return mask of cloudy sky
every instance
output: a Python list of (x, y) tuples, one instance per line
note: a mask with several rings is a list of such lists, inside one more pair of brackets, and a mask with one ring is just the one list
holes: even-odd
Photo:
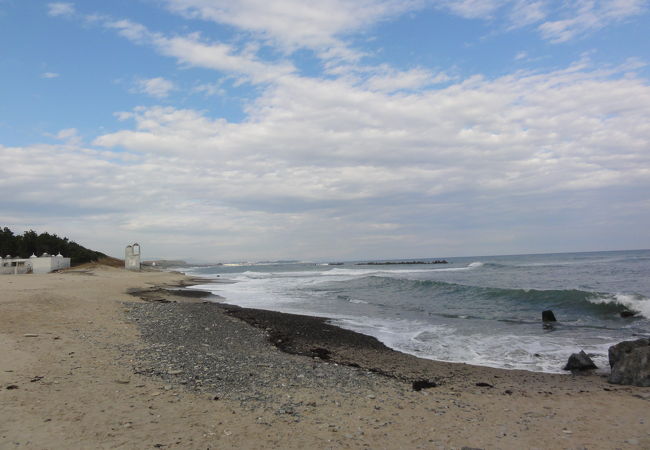
[(54, 232), (118, 257), (128, 242), (140, 242), (144, 256), (214, 261), (288, 259), (307, 260), (430, 257), (650, 248), (650, 0), (323, 0), (86, 0), (74, 2), (0, 0), (0, 226)]

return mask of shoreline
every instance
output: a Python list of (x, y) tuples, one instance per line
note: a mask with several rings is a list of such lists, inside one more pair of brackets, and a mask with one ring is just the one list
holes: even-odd
[[(290, 354), (360, 369), (400, 381), (412, 386), (417, 383), (428, 382), (437, 386), (445, 384), (460, 388), (483, 387), (496, 387), (483, 379), (501, 379), (504, 388), (510, 396), (520, 380), (552, 383), (556, 389), (569, 379), (588, 380), (608, 390), (627, 387), (606, 383), (609, 367), (577, 373), (570, 372), (556, 373), (484, 366), (468, 363), (443, 361), (420, 357), (391, 348), (374, 337), (330, 323), (331, 319), (325, 317), (282, 312), (241, 306), (227, 303), (225, 298), (206, 290), (192, 288), (203, 283), (209, 278), (193, 277), (183, 274), (190, 279), (177, 284), (181, 291), (169, 291), (164, 288), (172, 302), (187, 302), (173, 296), (193, 299), (216, 308), (219, 312), (212, 311), (216, 315), (224, 314), (236, 318), (250, 326), (262, 330), (267, 341), (280, 351)], [(151, 294), (134, 292), (130, 294), (152, 302), (157, 300), (147, 297)], [(203, 313), (209, 315), (211, 311), (209, 306)], [(212, 282), (230, 281), (208, 279)], [(159, 286), (153, 290), (160, 293)]]
[[(191, 279), (178, 273), (160, 272), (129, 273), (117, 269), (94, 268), (87, 271), (35, 276), (0, 277), (0, 380), (0, 447), (35, 448), (241, 448), (534, 448), (650, 448), (650, 434), (647, 429), (650, 389), (607, 384), (603, 377), (547, 374), (429, 361), (392, 350), (370, 337), (324, 323), (323, 319), (246, 309), (210, 302), (168, 289), (191, 285)], [(432, 380), (437, 386), (415, 391), (411, 383), (420, 379)], [(139, 289), (148, 302), (127, 293), (128, 289)]]
[[(208, 299), (226, 310), (232, 315), (254, 326), (265, 328), (272, 326), (275, 322), (282, 324), (277, 330), (273, 330), (283, 342), (275, 344), (281, 350), (305, 356), (320, 356), (309, 349), (310, 345), (304, 338), (309, 337), (314, 341), (310, 346), (315, 348), (325, 335), (315, 335), (314, 331), (324, 327), (330, 327), (329, 336), (336, 335), (338, 342), (346, 338), (351, 342), (364, 343), (367, 348), (376, 353), (383, 347), (381, 353), (388, 354), (387, 350), (398, 353), (403, 356), (392, 358), (381, 358), (386, 359), (400, 360), (404, 363), (412, 358), (419, 361), (428, 361), (438, 364), (444, 364), (471, 366), (481, 370), (489, 369), (561, 376), (569, 376), (573, 374), (569, 371), (544, 371), (521, 368), (514, 368), (482, 365), (469, 362), (439, 360), (421, 356), (391, 347), (374, 336), (350, 329), (334, 323), (335, 319), (324, 316), (284, 312), (272, 310), (241, 306), (227, 302), (227, 298), (206, 289), (194, 289), (194, 286), (209, 284), (238, 283), (226, 278), (216, 278), (192, 276), (179, 272), (192, 280), (178, 285), (181, 288), (198, 293), (204, 292)], [(328, 356), (335, 358), (336, 362), (348, 365), (356, 366), (354, 359), (361, 357), (359, 353), (355, 354), (351, 350), (339, 345), (335, 342), (331, 342), (329, 346), (336, 347), (339, 351)], [(580, 376), (596, 376), (605, 377), (609, 375), (610, 367), (601, 365), (595, 370), (580, 374)], [(302, 335), (291, 343), (286, 339), (293, 328), (303, 328)], [(563, 368), (571, 353), (567, 353), (565, 361), (557, 365)], [(415, 363), (416, 366), (426, 366), (428, 363)], [(310, 323), (313, 327), (304, 327), (304, 322)], [(289, 320), (292, 316), (302, 320)], [(377, 369), (377, 373), (382, 373), (382, 369)], [(384, 374), (391, 376), (390, 371)], [(332, 333), (332, 329), (340, 330)], [(349, 338), (356, 334), (357, 338)], [(539, 326), (544, 326), (541, 320)], [(276, 340), (271, 337), (272, 343)], [(417, 376), (411, 373), (411, 377)]]

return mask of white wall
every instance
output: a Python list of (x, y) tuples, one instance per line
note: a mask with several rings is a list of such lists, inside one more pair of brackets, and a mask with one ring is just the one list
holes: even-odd
[(31, 264), (33, 273), (48, 273), (53, 271), (71, 267), (70, 266), (70, 258), (59, 257), (55, 256), (45, 257), (31, 258), (28, 260)]
[[(52, 256), (50, 257), (42, 257), (23, 259), (0, 259), (0, 274), (26, 273), (30, 270), (34, 273), (38, 274), (47, 273), (57, 270), (68, 268), (70, 267), (71, 259), (58, 256)], [(24, 262), (24, 266), (19, 266), (18, 268), (11, 266), (12, 262)]]

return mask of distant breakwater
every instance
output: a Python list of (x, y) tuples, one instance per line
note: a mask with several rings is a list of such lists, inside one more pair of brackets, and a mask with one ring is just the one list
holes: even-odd
[(356, 265), (413, 265), (436, 264), (448, 264), (448, 261), (444, 260), (435, 260), (433, 261), (394, 261), (378, 262), (374, 262), (356, 263)]

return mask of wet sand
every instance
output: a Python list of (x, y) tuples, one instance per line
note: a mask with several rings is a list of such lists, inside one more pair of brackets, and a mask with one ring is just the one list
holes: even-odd
[[(192, 284), (181, 274), (158, 272), (129, 273), (118, 269), (97, 267), (85, 270), (45, 275), (0, 275), (0, 448), (463, 448), (650, 448), (650, 389), (610, 385), (600, 375), (574, 376), (511, 371), (423, 360), (388, 349), (375, 339), (329, 325), (321, 319), (233, 307), (159, 288)], [(415, 391), (413, 381), (427, 380), (436, 387)]]

